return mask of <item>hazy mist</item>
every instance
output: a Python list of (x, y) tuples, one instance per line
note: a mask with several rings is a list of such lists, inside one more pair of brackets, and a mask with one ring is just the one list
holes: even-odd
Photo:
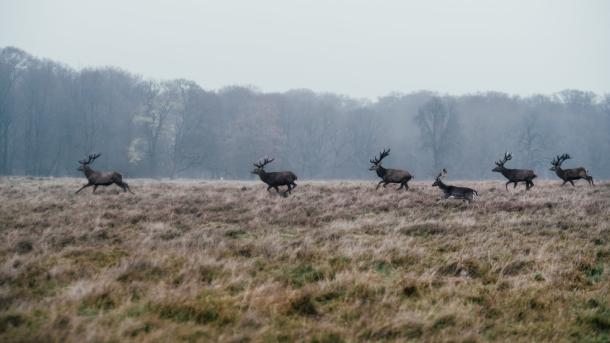
[(229, 85), (253, 85), (265, 91), (283, 91), (302, 88), (374, 99), (394, 91), (409, 92), (425, 89), (454, 94), (493, 90), (514, 94), (554, 93), (568, 88), (604, 93), (610, 89), (610, 1), (278, 1), (64, 1), (0, 0), (0, 46), (16, 46), (38, 56), (55, 59), (77, 68), (92, 66), (116, 66), (149, 77), (160, 79), (190, 78), (206, 89), (217, 89)]
[(384, 147), (393, 149), (383, 165), (408, 169), (418, 179), (428, 179), (447, 167), (452, 178), (475, 179), (502, 178), (490, 170), (506, 150), (514, 152), (510, 167), (535, 169), (540, 178), (556, 177), (549, 170), (551, 158), (566, 152), (573, 156), (564, 166), (586, 166), (595, 178), (610, 178), (610, 3), (606, 1), (423, 1), (419, 3), (396, 1), (371, 2), (361, 1), (264, 1), (260, 2), (140, 1), (95, 3), (82, 1), (0, 1), (0, 175), (77, 176), (77, 161), (93, 151), (103, 153), (95, 167), (119, 169), (129, 177), (189, 177), (241, 179), (251, 178), (252, 162), (268, 154), (276, 158), (270, 170), (289, 168), (302, 178), (331, 179), (375, 178), (367, 162)]

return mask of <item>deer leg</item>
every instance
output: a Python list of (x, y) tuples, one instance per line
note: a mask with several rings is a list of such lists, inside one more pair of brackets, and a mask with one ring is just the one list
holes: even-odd
[(508, 181), (508, 183), (507, 181), (505, 185), (506, 191), (508, 191), (508, 187), (507, 189), (508, 185), (509, 183), (510, 185), (511, 181)]
[(409, 189), (408, 183), (406, 182), (404, 183), (405, 191), (408, 191)]
[[(513, 188), (515, 189), (517, 187), (518, 183), (519, 182), (514, 182), (514, 187)], [(527, 183), (526, 181), (526, 185), (527, 187)]]
[(571, 180), (569, 180), (569, 181), (573, 187), (575, 186), (573, 181)]
[(401, 183), (400, 184), (400, 185), (397, 189), (398, 191), (402, 189), (404, 185)]
[(75, 192), (75, 194), (79, 193), (80, 191), (87, 187), (91, 186), (93, 184), (89, 183), (85, 185), (80, 188), (80, 189)]
[(385, 189), (388, 184), (388, 182), (385, 182), (383, 185), (383, 186)]
[(270, 191), (271, 188), (273, 188), (273, 186), (268, 186), (267, 191)]
[(569, 181), (565, 181), (565, 179), (561, 186), (563, 186)]
[[(116, 184), (123, 189), (124, 193), (125, 191), (126, 193), (129, 188), (128, 184), (124, 182), (120, 181), (121, 182), (117, 182)], [(133, 194), (133, 191), (132, 193), (130, 189), (129, 192)]]
[(93, 193), (95, 193), (96, 189), (97, 189), (98, 185), (94, 185)]
[(275, 189), (278, 194), (280, 192), (278, 186), (274, 186)]
[(591, 176), (587, 176), (587, 178), (586, 178), (590, 186), (594, 186), (593, 178)]
[(292, 182), (292, 187), (293, 189), (296, 188), (297, 184), (294, 182)]
[(287, 184), (288, 189), (287, 192), (290, 193), (291, 193), (291, 188), (292, 190), (291, 184)]
[(377, 184), (376, 191), (379, 187), (383, 182), (384, 182), (383, 180), (381, 181)]
[(124, 183), (124, 184), (127, 189), (131, 194), (136, 194), (134, 193), (130, 190), (130, 189), (129, 185), (125, 182)]

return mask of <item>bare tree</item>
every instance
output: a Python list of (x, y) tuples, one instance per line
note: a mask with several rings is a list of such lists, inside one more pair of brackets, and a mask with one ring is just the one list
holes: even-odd
[(422, 143), (423, 147), (431, 151), (433, 160), (433, 168), (438, 171), (441, 161), (447, 161), (447, 156), (452, 147), (452, 143), (455, 143), (459, 134), (459, 128), (453, 106), (450, 102), (446, 104), (440, 97), (432, 97), (429, 101), (419, 108), (415, 121), (420, 128)]
[(9, 136), (10, 128), (13, 122), (13, 116), (10, 112), (11, 103), (15, 101), (15, 96), (13, 92), (15, 85), (20, 74), (27, 66), (27, 57), (24, 52), (18, 49), (8, 47), (0, 50), (0, 174), (7, 174), (9, 171)]

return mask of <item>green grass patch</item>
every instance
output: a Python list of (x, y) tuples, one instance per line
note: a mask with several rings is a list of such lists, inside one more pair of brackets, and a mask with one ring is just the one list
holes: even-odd
[(194, 299), (187, 299), (179, 301), (166, 301), (151, 305), (152, 310), (162, 319), (169, 320), (180, 323), (191, 322), (202, 325), (208, 324), (225, 325), (235, 321), (235, 315), (236, 308), (233, 302), (228, 298), (215, 293), (204, 293)]
[(309, 265), (300, 265), (293, 268), (286, 268), (282, 270), (281, 279), (288, 283), (294, 287), (299, 288), (305, 285), (305, 284), (317, 282), (323, 280), (325, 276), (324, 272)]
[(97, 294), (92, 294), (84, 298), (81, 303), (78, 309), (78, 315), (89, 316), (96, 315), (100, 312), (108, 311), (115, 308), (119, 302), (116, 298), (116, 294), (115, 295), (108, 291)]
[(68, 259), (76, 265), (85, 269), (93, 270), (97, 270), (116, 266), (122, 258), (127, 257), (128, 253), (126, 251), (119, 249), (110, 249), (106, 250), (96, 249), (83, 249), (79, 250), (72, 250), (63, 255), (63, 257)]

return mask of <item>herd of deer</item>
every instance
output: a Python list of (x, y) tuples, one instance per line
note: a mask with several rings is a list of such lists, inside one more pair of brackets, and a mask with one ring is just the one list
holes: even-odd
[[(94, 186), (93, 192), (100, 186), (106, 186), (115, 184), (124, 190), (132, 193), (127, 183), (122, 180), (122, 175), (117, 172), (99, 172), (91, 169), (90, 164), (102, 154), (92, 154), (86, 159), (78, 162), (82, 165), (77, 169), (83, 172), (89, 182), (81, 187), (76, 193), (89, 186)], [(262, 181), (268, 185), (268, 192), (273, 188), (279, 193), (279, 186), (287, 186), (287, 190), (281, 194), (287, 195), (296, 185), (297, 176), (292, 171), (270, 172), (264, 170), (265, 166), (275, 160), (266, 158), (254, 164), (255, 168), (251, 173), (259, 176)], [(381, 179), (376, 188), (383, 184), (384, 188), (391, 183), (401, 184), (398, 190), (404, 189), (405, 191), (409, 189), (408, 183), (413, 177), (408, 171), (386, 168), (381, 165), (382, 160), (389, 155), (390, 149), (381, 151), (380, 156), (370, 160), (371, 166), (368, 170), (375, 171)], [(495, 162), (496, 166), (492, 171), (500, 173), (509, 180), (504, 184), (507, 192), (508, 186), (512, 182), (514, 189), (519, 182), (524, 182), (527, 190), (534, 186), (533, 179), (537, 177), (533, 170), (525, 169), (509, 169), (504, 166), (506, 162), (512, 159), (512, 154), (507, 152), (501, 160)], [(558, 177), (564, 181), (562, 186), (569, 182), (573, 186), (575, 180), (584, 179), (593, 187), (593, 177), (589, 176), (586, 169), (582, 167), (571, 169), (562, 169), (561, 166), (564, 161), (571, 158), (567, 153), (552, 159), (550, 170), (555, 171)], [(438, 187), (443, 191), (445, 199), (450, 198), (461, 199), (470, 203), (478, 193), (474, 189), (450, 185), (446, 185), (440, 178), (446, 176), (447, 172), (444, 168), (436, 177), (432, 187)]]

